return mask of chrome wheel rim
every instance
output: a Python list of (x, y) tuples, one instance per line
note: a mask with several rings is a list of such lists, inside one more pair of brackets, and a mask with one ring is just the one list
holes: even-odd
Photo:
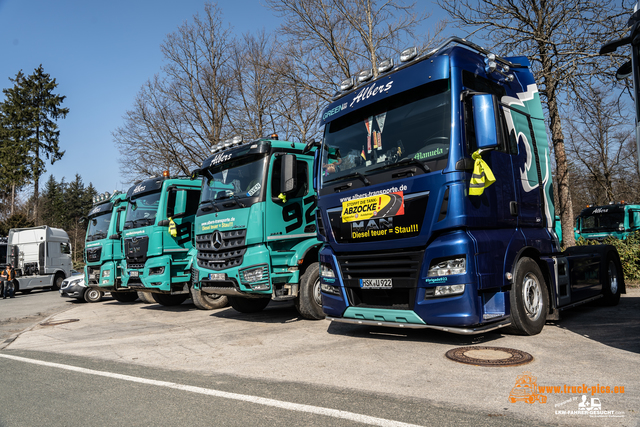
[(610, 290), (613, 295), (617, 294), (618, 290), (618, 286), (617, 269), (614, 262), (610, 261), (608, 265), (608, 269), (609, 285)]
[(543, 299), (542, 298), (542, 292), (539, 281), (535, 275), (529, 273), (525, 275), (523, 283), (523, 301), (526, 314), (529, 319), (534, 321), (538, 319), (542, 312)]
[(313, 286), (313, 298), (316, 303), (320, 306), (322, 306), (321, 288), (320, 283), (320, 279), (318, 278), (315, 282)]

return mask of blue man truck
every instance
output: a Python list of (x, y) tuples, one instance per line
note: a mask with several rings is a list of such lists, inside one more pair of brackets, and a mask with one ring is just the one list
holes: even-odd
[(138, 298), (136, 293), (122, 288), (122, 273), (124, 257), (122, 246), (122, 233), (126, 208), (126, 194), (115, 192), (113, 196), (106, 193), (94, 196), (94, 205), (88, 215), (88, 224), (85, 242), (85, 266), (84, 270), (85, 282), (89, 288), (87, 297), (98, 301), (100, 296), (106, 292), (110, 292), (113, 298), (122, 302), (131, 302)]
[(542, 107), (529, 62), (525, 57), (501, 58), (464, 39), (453, 37), (431, 52), (419, 56), (416, 48), (403, 51), (398, 66), (391, 60), (381, 62), (376, 77), (371, 69), (343, 82), (340, 91), (323, 113), (324, 137), (317, 156), (314, 184), (318, 192), (318, 233), (323, 245), (319, 255), (323, 310), (330, 321), (409, 328), (431, 328), (463, 334), (474, 334), (509, 326), (516, 333), (528, 335), (540, 333), (548, 317), (557, 318), (560, 310), (600, 298), (605, 304), (617, 304), (625, 286), (618, 254), (613, 246), (571, 247), (562, 252), (554, 228), (555, 217), (550, 158)]
[(233, 309), (245, 313), (259, 312), (273, 300), (278, 301), (293, 300), (300, 315), (309, 319), (323, 319), (318, 271), (318, 251), (321, 243), (317, 240), (315, 220), (316, 196), (311, 184), (315, 149), (307, 150), (304, 144), (277, 140), (277, 134), (270, 137), (245, 143), (239, 137), (211, 147), (213, 153), (192, 176), (202, 176), (202, 194), (195, 224), (195, 237), (197, 252), (197, 261), (193, 267), (194, 292), (203, 296), (213, 294), (226, 295)]
[(614, 237), (622, 240), (631, 234), (640, 230), (640, 205), (628, 204), (623, 202), (600, 206), (590, 206), (582, 210), (576, 219), (575, 236), (576, 240), (581, 237), (587, 240), (595, 240), (602, 241), (608, 237)]
[[(200, 196), (201, 180), (193, 180), (187, 177), (170, 177), (168, 171), (164, 171), (162, 177), (154, 177), (135, 184), (127, 192), (127, 207), (122, 236), (125, 261), (122, 277), (122, 287), (130, 290), (148, 294), (158, 303), (165, 306), (181, 305), (191, 294), (191, 274), (195, 251), (193, 240), (193, 232), (194, 222)], [(227, 305), (226, 299), (219, 296), (211, 296), (211, 304)]]

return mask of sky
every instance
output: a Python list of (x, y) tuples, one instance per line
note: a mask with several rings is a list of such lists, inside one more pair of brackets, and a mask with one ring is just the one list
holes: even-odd
[[(27, 77), (40, 65), (59, 84), (54, 93), (67, 96), (62, 105), (70, 110), (66, 118), (57, 121), (60, 131), (59, 146), (66, 154), (53, 165), (47, 163), (47, 172), (40, 178), (40, 189), (52, 174), (58, 182), (64, 177), (66, 182), (74, 180), (76, 173), (81, 176), (85, 185), (92, 183), (99, 193), (117, 190), (126, 191), (130, 184), (121, 177), (120, 154), (115, 145), (112, 132), (124, 124), (123, 117), (132, 106), (136, 95), (145, 82), (161, 71), (163, 60), (160, 47), (167, 35), (174, 32), (186, 21), (191, 22), (194, 15), (204, 13), (205, 0), (112, 0), (108, 1), (74, 0), (0, 0), (0, 89), (12, 88), (14, 84), (10, 80), (21, 70)], [(218, 0), (217, 3), (224, 15), (222, 19), (229, 24), (237, 35), (264, 29), (268, 32), (276, 31), (281, 21), (259, 0)], [(427, 2), (419, 0), (418, 5), (428, 6)], [(4, 100), (4, 95), (0, 92), (0, 100)]]

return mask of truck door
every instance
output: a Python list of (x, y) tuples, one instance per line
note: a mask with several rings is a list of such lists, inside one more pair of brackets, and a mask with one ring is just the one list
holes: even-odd
[(281, 156), (275, 155), (271, 159), (269, 174), (271, 181), (267, 191), (265, 231), (267, 242), (275, 240), (307, 238), (315, 236), (315, 219), (316, 197), (310, 189), (310, 174), (311, 168), (306, 160), (296, 159), (297, 179), (297, 188), (295, 193), (286, 197), (286, 202), (280, 197), (281, 171), (282, 165)]
[(167, 199), (167, 208), (166, 212), (167, 218), (172, 218), (176, 227), (176, 237), (167, 236), (165, 248), (189, 248), (192, 246), (191, 237), (193, 223), (197, 209), (200, 195), (199, 189), (174, 188), (169, 191)]

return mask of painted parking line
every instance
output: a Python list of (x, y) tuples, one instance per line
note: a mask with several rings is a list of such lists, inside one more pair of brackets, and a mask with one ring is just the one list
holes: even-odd
[(114, 373), (83, 368), (4, 354), (0, 354), (2, 358), (80, 373), (116, 379), (143, 384), (152, 385), (217, 397), (235, 400), (294, 411), (326, 416), (382, 427), (421, 427), (412, 424), (333, 409), (289, 402), (249, 395), (233, 393), (169, 382), (149, 379)]

